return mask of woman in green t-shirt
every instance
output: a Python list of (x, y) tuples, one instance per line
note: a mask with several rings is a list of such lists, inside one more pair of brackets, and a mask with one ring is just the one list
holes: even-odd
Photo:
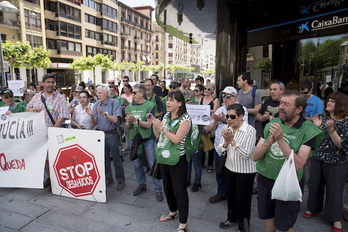
[(154, 134), (159, 138), (156, 151), (156, 155), (157, 161), (160, 165), (164, 189), (170, 212), (160, 217), (158, 220), (162, 222), (178, 218), (180, 223), (176, 231), (183, 232), (189, 231), (187, 225), (189, 201), (186, 187), (187, 169), (187, 162), (185, 148), (186, 137), (190, 129), (191, 119), (186, 112), (185, 99), (181, 91), (176, 91), (168, 93), (168, 99), (166, 104), (167, 108), (167, 112), (162, 121), (153, 117), (152, 115), (148, 115), (149, 120), (153, 125)]

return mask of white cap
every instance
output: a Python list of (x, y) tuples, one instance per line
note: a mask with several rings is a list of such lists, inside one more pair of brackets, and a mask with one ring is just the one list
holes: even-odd
[(237, 90), (233, 87), (231, 86), (227, 86), (227, 88), (226, 86), (222, 92), (223, 93), (229, 94), (233, 94), (237, 95)]

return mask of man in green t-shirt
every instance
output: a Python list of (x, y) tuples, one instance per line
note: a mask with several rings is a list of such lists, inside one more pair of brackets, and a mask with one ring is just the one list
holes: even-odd
[(300, 208), (300, 201), (284, 201), (271, 199), (271, 192), (275, 181), (280, 171), (285, 160), (289, 158), (292, 149), (294, 153), (294, 158), (298, 179), (303, 190), (304, 178), (304, 166), (308, 157), (314, 153), (322, 139), (323, 135), (322, 131), (311, 122), (302, 116), (307, 104), (306, 100), (300, 92), (296, 90), (286, 90), (283, 94), (280, 100), (279, 109), (279, 118), (274, 119), (265, 126), (264, 131), (264, 138), (261, 137), (257, 145), (252, 154), (253, 161), (257, 161), (256, 167), (259, 174), (258, 181), (258, 206), (259, 218), (265, 220), (265, 231), (292, 231)]
[[(155, 137), (152, 131), (152, 124), (147, 121), (147, 114), (151, 113), (153, 116), (155, 111), (155, 105), (153, 102), (149, 101), (144, 98), (146, 91), (144, 84), (136, 84), (133, 88), (132, 94), (133, 96), (133, 100), (132, 104), (128, 105), (125, 110), (126, 114), (125, 120), (126, 120), (125, 126), (129, 129), (129, 136), (132, 145), (135, 136), (138, 132), (142, 140), (143, 151), (142, 156), (138, 158), (133, 161), (134, 165), (134, 169), (137, 181), (139, 186), (133, 193), (134, 197), (140, 195), (146, 191), (146, 174), (143, 167), (144, 162), (147, 161), (150, 171), (154, 163), (156, 157), (155, 148), (156, 146), (155, 141)], [(152, 178), (155, 188), (157, 201), (163, 201), (162, 187), (162, 183), (160, 179)]]
[(5, 113), (8, 114), (15, 113), (26, 112), (26, 108), (23, 104), (17, 103), (16, 103), (14, 99), (14, 95), (12, 91), (9, 89), (3, 89), (0, 94), (2, 98), (3, 103), (4, 101), (4, 106), (8, 106), (9, 108), (7, 112)]

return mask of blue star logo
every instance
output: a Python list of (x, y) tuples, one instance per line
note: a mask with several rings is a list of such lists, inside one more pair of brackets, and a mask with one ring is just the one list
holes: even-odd
[(310, 12), (309, 14), (309, 9), (310, 9), (312, 4), (311, 4), (306, 7), (305, 5), (301, 5), (300, 9), (301, 8), (300, 14), (301, 13), (303, 15), (308, 14), (309, 16)]
[(299, 29), (298, 32), (300, 34), (304, 33), (302, 32), (306, 30), (306, 31), (310, 31), (307, 25), (308, 25), (309, 21), (308, 21), (304, 24), (300, 24), (302, 25), (297, 28)]

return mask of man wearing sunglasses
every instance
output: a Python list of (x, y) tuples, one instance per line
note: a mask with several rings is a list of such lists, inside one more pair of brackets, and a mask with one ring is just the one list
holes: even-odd
[[(218, 187), (217, 190), (217, 194), (209, 198), (209, 203), (216, 203), (226, 199), (226, 195), (225, 176), (223, 172), (218, 172), (217, 168), (221, 155), (221, 153), (217, 149), (220, 143), (222, 136), (222, 132), (226, 127), (226, 119), (230, 117), (230, 115), (227, 116), (227, 108), (232, 104), (236, 103), (237, 99), (237, 90), (231, 86), (227, 86), (221, 93), (221, 97), (223, 101), (223, 106), (217, 109), (214, 114), (211, 115), (210, 120), (210, 124), (206, 128), (207, 132), (215, 132), (214, 151), (214, 156), (216, 179)], [(243, 120), (247, 122), (248, 120), (248, 112), (244, 106), (243, 106), (245, 113)], [(234, 120), (234, 115), (231, 115), (231, 119)]]
[(305, 110), (303, 114), (303, 116), (307, 119), (311, 121), (315, 114), (323, 114), (324, 110), (323, 104), (321, 99), (318, 97), (312, 94), (312, 84), (310, 81), (306, 80), (305, 80), (299, 83), (299, 85), (300, 91), (306, 99), (307, 101), (307, 105)]
[(0, 94), (5, 105), (9, 107), (8, 111), (6, 111), (6, 113), (7, 115), (13, 113), (17, 113), (24, 112), (26, 111), (26, 107), (20, 103), (16, 103), (14, 99), (14, 95), (12, 91), (9, 89), (3, 89)]

